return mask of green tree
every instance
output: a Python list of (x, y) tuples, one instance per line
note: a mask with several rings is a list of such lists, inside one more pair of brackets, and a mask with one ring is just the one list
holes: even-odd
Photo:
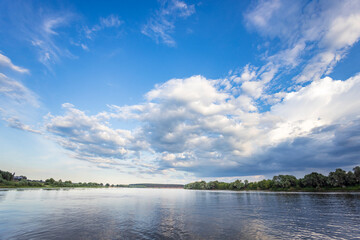
[(267, 190), (272, 188), (273, 186), (273, 181), (269, 179), (267, 180), (264, 179), (264, 180), (258, 182), (257, 184), (259, 189), (263, 190)]
[(246, 189), (248, 187), (249, 183), (248, 179), (247, 181), (246, 179), (244, 182), (244, 188)]
[(53, 178), (49, 178), (51, 179), (47, 179), (46, 178), (45, 183), (49, 185), (54, 185), (55, 181)]
[(360, 181), (360, 166), (355, 166), (357, 167), (353, 168), (354, 173), (356, 181), (359, 185)]
[(229, 183), (223, 182), (219, 182), (217, 188), (217, 189), (222, 190), (228, 190), (229, 188)]
[(8, 181), (12, 181), (14, 177), (15, 173), (13, 173), (13, 174), (7, 171), (1, 171), (0, 169), (0, 174), (2, 178), (3, 179)]
[(231, 184), (230, 182), (229, 188), (232, 190), (239, 190), (244, 189), (245, 185), (242, 181), (243, 180), (237, 180), (233, 182)]
[(301, 186), (306, 187), (321, 188), (326, 186), (327, 184), (327, 177), (321, 174), (316, 172), (313, 172), (310, 174), (305, 175), (303, 179), (300, 180), (300, 182)]
[(279, 176), (274, 176), (273, 179), (274, 187), (279, 188), (286, 188), (295, 187), (297, 184), (297, 180), (295, 176), (289, 175), (277, 175)]
[(212, 190), (217, 189), (218, 189), (218, 186), (219, 182), (217, 181), (211, 181), (207, 183), (206, 184), (206, 189)]
[(356, 185), (357, 182), (356, 177), (354, 173), (350, 171), (348, 171), (348, 173), (346, 175), (346, 183), (345, 181), (346, 186), (351, 186)]
[(328, 184), (333, 187), (345, 187), (346, 185), (346, 183), (347, 173), (343, 170), (339, 168), (334, 171), (336, 172), (330, 172), (328, 178)]

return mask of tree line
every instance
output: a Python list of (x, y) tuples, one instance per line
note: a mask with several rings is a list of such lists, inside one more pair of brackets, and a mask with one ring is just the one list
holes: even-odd
[[(100, 183), (90, 182), (86, 183), (86, 182), (73, 183), (71, 180), (63, 181), (61, 179), (57, 181), (52, 178), (48, 179), (44, 180), (46, 181), (40, 180), (30, 180), (25, 176), (18, 176), (20, 177), (15, 176), (15, 173), (11, 173), (7, 171), (4, 171), (0, 170), (0, 187), (92, 187), (90, 188), (99, 187), (106, 187), (115, 186), (113, 185)], [(120, 186), (122, 185), (117, 185)]]
[(15, 176), (15, 173), (11, 173), (7, 171), (0, 171), (0, 187), (12, 188), (35, 187), (53, 188), (64, 187), (69, 187), (74, 188), (78, 187), (83, 188), (100, 188), (104, 187), (131, 188), (183, 188), (185, 185), (175, 184), (154, 184), (150, 183), (134, 184), (127, 184), (129, 185), (121, 184), (115, 184), (117, 185), (106, 183), (107, 184), (92, 182), (84, 182), (74, 183), (70, 180), (64, 181), (60, 180), (56, 181), (55, 179), (51, 178), (44, 180), (46, 181), (40, 180), (30, 180), (25, 176)]
[(347, 172), (339, 168), (325, 176), (322, 174), (315, 172), (306, 175), (302, 178), (297, 179), (295, 176), (289, 175), (279, 175), (275, 176), (271, 179), (266, 179), (257, 182), (253, 182), (238, 180), (229, 183), (225, 182), (213, 181), (208, 182), (200, 181), (187, 184), (183, 187), (186, 189), (211, 190), (270, 190), (274, 191), (281, 190), (303, 190), (310, 191), (333, 190), (360, 190), (360, 167), (356, 166), (353, 170)]

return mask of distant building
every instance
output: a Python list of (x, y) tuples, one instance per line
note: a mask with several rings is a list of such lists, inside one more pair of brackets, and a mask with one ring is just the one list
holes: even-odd
[(13, 179), (17, 181), (26, 180), (27, 180), (27, 177), (25, 176), (14, 176), (14, 178)]

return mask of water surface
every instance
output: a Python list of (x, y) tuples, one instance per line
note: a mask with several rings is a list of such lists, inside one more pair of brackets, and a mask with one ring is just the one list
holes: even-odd
[(121, 188), (119, 189), (71, 189), (49, 190), (40, 189), (28, 190), (6, 190), (0, 191), (0, 239), (142, 239), (360, 239), (360, 193), (281, 193), (259, 192), (202, 191), (175, 189), (133, 189)]

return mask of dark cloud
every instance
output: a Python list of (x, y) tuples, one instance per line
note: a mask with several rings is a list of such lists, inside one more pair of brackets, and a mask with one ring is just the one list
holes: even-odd
[(193, 171), (198, 175), (203, 177), (216, 176), (220, 177), (225, 176), (243, 176), (265, 174), (275, 174), (279, 172), (288, 172), (303, 171), (310, 169), (333, 170), (334, 168), (352, 166), (360, 164), (360, 120), (356, 120), (344, 125), (337, 124), (324, 127), (320, 130), (317, 127), (312, 133), (305, 137), (299, 137), (292, 140), (281, 143), (275, 147), (269, 148), (260, 155), (255, 155), (248, 159), (250, 163), (231, 167), (214, 167), (208, 166), (189, 169), (179, 168), (182, 170)]

